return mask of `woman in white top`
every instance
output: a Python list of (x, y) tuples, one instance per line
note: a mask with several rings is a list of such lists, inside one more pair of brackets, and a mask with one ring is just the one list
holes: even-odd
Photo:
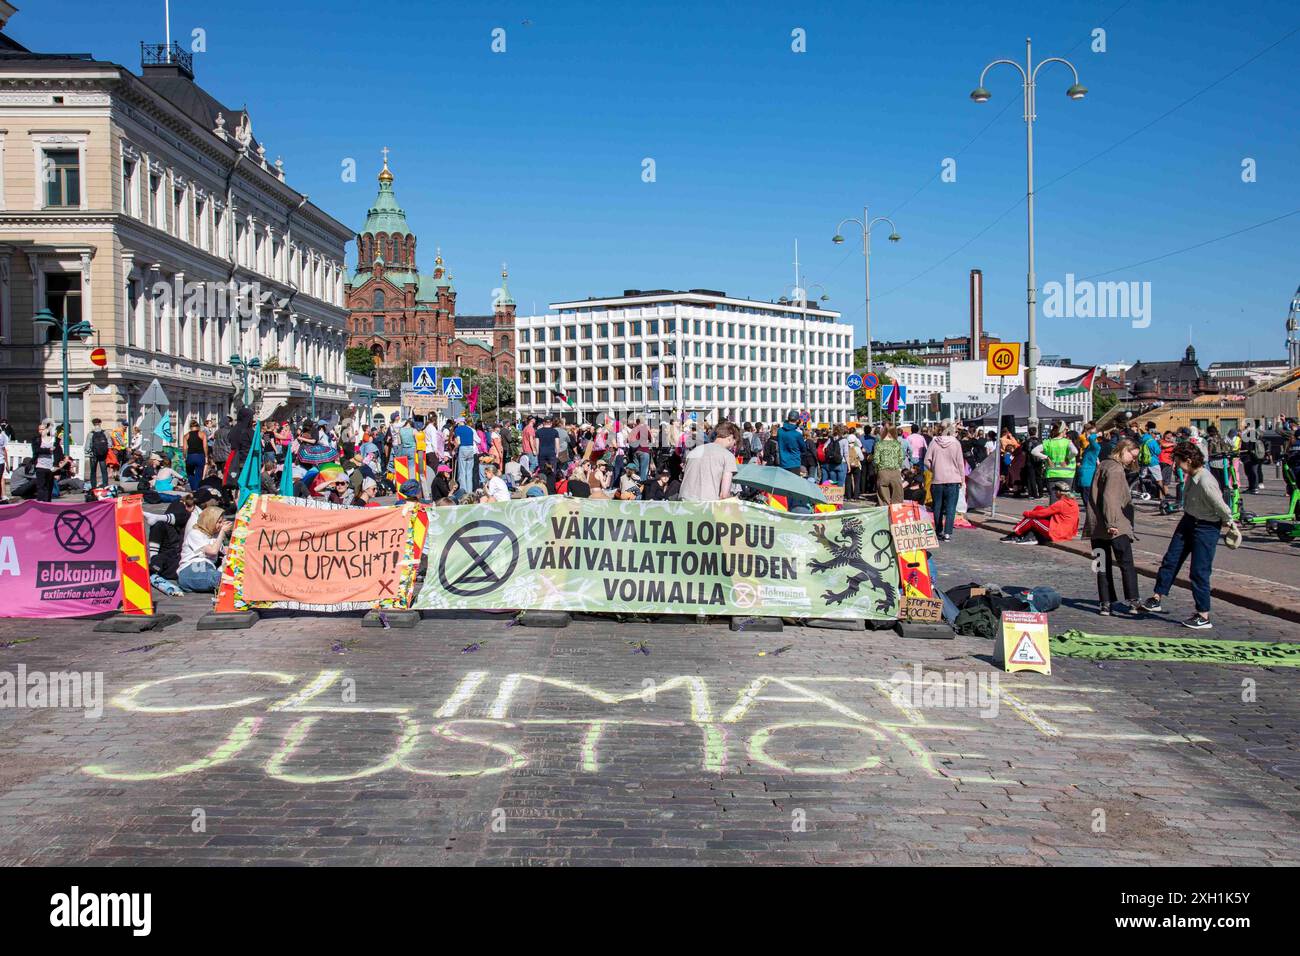
[(184, 536), (178, 574), (178, 582), (183, 591), (215, 593), (220, 582), (220, 558), (226, 535), (232, 527), (220, 507), (210, 506), (204, 510)]

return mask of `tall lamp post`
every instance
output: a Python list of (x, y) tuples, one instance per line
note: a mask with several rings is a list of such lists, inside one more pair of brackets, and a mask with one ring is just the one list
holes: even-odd
[(299, 376), (303, 384), (309, 387), (311, 399), (310, 412), (313, 423), (316, 419), (316, 389), (325, 382), (320, 375), (314, 375), (303, 374)]
[(251, 401), (249, 386), (250, 373), (254, 373), (261, 368), (261, 360), (257, 356), (244, 360), (237, 352), (230, 357), (230, 364), (239, 371), (241, 378), (241, 388), (244, 406), (248, 406)]
[(1036, 76), (1042, 67), (1051, 63), (1060, 63), (1070, 69), (1074, 82), (1065, 92), (1071, 100), (1081, 100), (1088, 90), (1080, 84), (1077, 69), (1068, 60), (1058, 57), (1047, 58), (1035, 65), (1032, 60), (1032, 40), (1026, 38), (1026, 62), (1023, 66), (1014, 60), (998, 59), (988, 64), (981, 73), (979, 84), (969, 97), (978, 104), (987, 103), (992, 94), (984, 86), (985, 78), (990, 69), (1000, 64), (1014, 66), (1021, 73), (1024, 105), (1023, 119), (1026, 125), (1028, 262), (1027, 283), (1027, 306), (1028, 328), (1026, 374), (1026, 389), (1028, 401), (1028, 425), (1035, 428), (1038, 424), (1037, 399), (1037, 377), (1038, 353), (1036, 337), (1036, 285), (1034, 255), (1034, 189), (1033, 166), (1033, 124), (1036, 118)]
[[(868, 207), (864, 206), (862, 218), (846, 218), (837, 225), (835, 234), (832, 238), (832, 243), (841, 244), (845, 241), (841, 231), (846, 223), (855, 223), (862, 231), (863, 250), (865, 266), (865, 326), (867, 357), (866, 368), (868, 373), (874, 371), (872, 349), (870, 278), (870, 236), (872, 228), (879, 223), (888, 223), (891, 231), (888, 240), (892, 243), (898, 243), (901, 238), (892, 219), (884, 216), (873, 219), (869, 218)], [(874, 408), (872, 403), (868, 403), (868, 426), (874, 425)]]
[(45, 308), (40, 310), (33, 318), (33, 325), (55, 330), (59, 333), (61, 340), (62, 370), (63, 456), (70, 456), (71, 442), (69, 403), (68, 343), (70, 338), (85, 339), (94, 333), (90, 323), (84, 320), (73, 323), (55, 316), (49, 309)]

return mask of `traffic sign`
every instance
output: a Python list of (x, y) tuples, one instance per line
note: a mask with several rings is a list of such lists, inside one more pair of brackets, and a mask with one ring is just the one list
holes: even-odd
[(101, 368), (106, 366), (107, 362), (107, 354), (105, 349), (101, 348), (97, 348), (91, 351), (89, 358), (92, 364)]
[(875, 373), (867, 372), (861, 376), (862, 386), (868, 389), (874, 389), (878, 387), (879, 383), (879, 378)]
[(854, 373), (847, 376), (846, 381), (847, 388), (855, 391), (863, 387), (864, 381), (862, 376)]
[(461, 377), (447, 377), (442, 379), (441, 384), (442, 393), (449, 398), (454, 399), (460, 399), (464, 397), (463, 381)]
[(417, 391), (428, 393), (437, 391), (437, 366), (415, 366), (412, 370), (412, 387)]
[(1000, 343), (989, 346), (986, 361), (986, 373), (991, 376), (1017, 376), (1020, 371), (1020, 343)]
[(901, 408), (907, 406), (907, 385), (902, 385), (886, 384), (880, 388), (882, 404), (887, 405), (890, 401), (893, 388), (899, 388), (899, 399), (898, 403)]
[(864, 398), (869, 401), (874, 400), (877, 396), (877, 388), (866, 388), (863, 390)]

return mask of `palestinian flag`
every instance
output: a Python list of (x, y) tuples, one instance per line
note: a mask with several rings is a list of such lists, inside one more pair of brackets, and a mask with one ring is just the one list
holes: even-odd
[(1097, 369), (1094, 366), (1078, 377), (1060, 382), (1054, 392), (1054, 397), (1059, 397), (1087, 392), (1091, 392)]
[(573, 400), (568, 397), (567, 393), (557, 388), (550, 389), (550, 393), (555, 400), (560, 403), (572, 407), (573, 405)]

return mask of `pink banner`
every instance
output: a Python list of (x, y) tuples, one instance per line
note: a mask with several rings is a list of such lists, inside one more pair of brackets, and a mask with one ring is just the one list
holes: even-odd
[(110, 501), (90, 503), (63, 504), (28, 501), (0, 508), (0, 583), (5, 598), (0, 603), (0, 617), (43, 618), (85, 616), (119, 608), (121, 593), (114, 503)]

